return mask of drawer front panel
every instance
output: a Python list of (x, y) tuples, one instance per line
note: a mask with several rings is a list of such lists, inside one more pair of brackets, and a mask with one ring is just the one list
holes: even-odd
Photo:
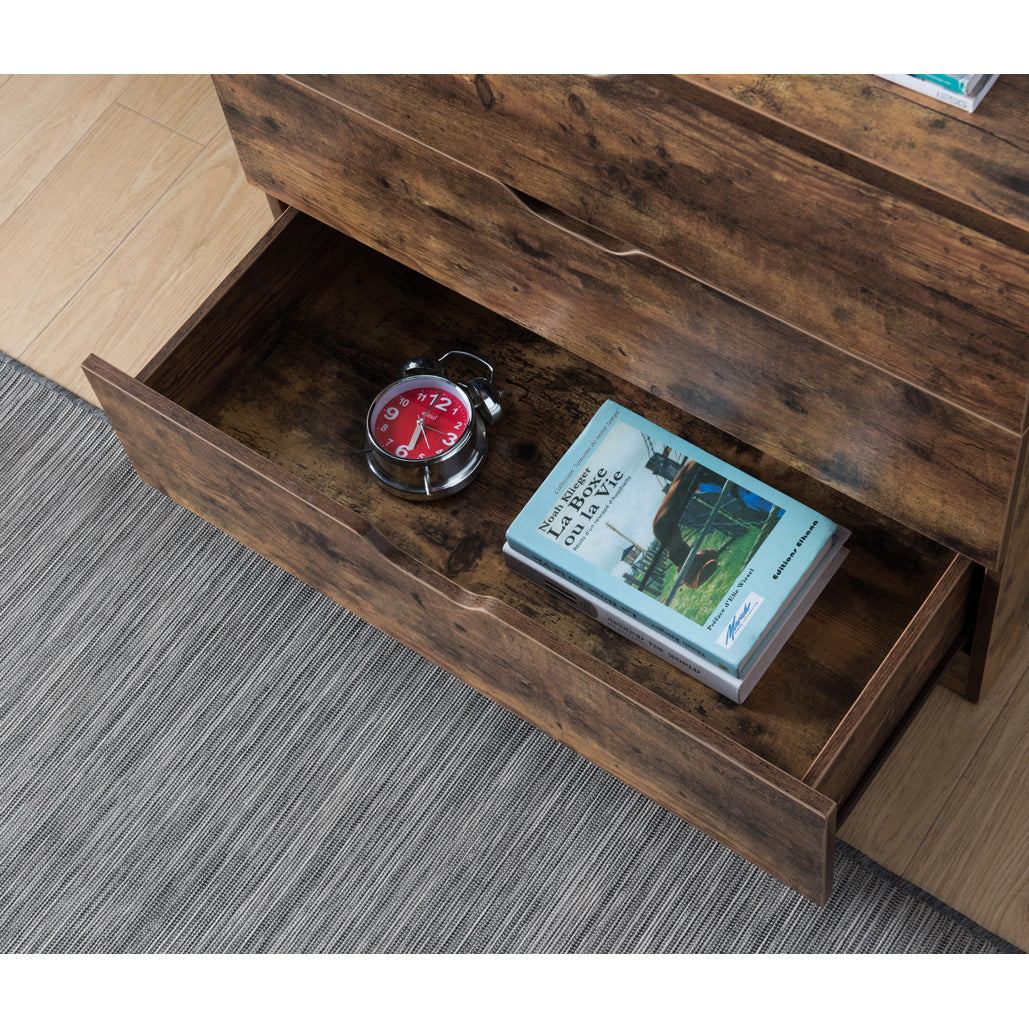
[(989, 91), (989, 104), (973, 116), (874, 75), (722, 75), (683, 76), (726, 100), (739, 116), (738, 104), (762, 118), (762, 132), (796, 139), (797, 130), (813, 145), (822, 140), (855, 162), (855, 173), (872, 182), (890, 175), (904, 183), (912, 198), (1021, 248), (1029, 251), (1029, 216), (1024, 175), (1029, 133), (1025, 112), (1029, 96), (1029, 75), (1002, 74)]
[(494, 180), (355, 113), (328, 108), (321, 97), (285, 81), (271, 106), (234, 80), (221, 86), (230, 124), (247, 174), (258, 186), (580, 355), (986, 565), (1000, 560), (1009, 490), (1018, 451), (1018, 436), (684, 275), (643, 252), (616, 247)]
[(504, 605), (469, 594), (401, 554), (351, 511), (325, 498), (200, 419), (93, 356), (84, 368), (140, 476), (151, 485), (460, 678), (817, 902), (824, 903), (830, 892), (836, 804), (586, 656)]
[[(1021, 430), (1029, 382), (1025, 327), (1029, 322), (1029, 256), (982, 234), (818, 162), (708, 110), (706, 91), (674, 78), (625, 76), (297, 76), (323, 94), (324, 105), (339, 100), (605, 231), (854, 354), (1011, 429)], [(253, 90), (277, 88), (264, 82)]]

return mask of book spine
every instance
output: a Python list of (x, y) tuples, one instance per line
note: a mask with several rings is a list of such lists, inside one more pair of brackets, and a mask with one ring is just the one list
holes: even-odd
[(692, 652), (663, 638), (630, 615), (625, 615), (607, 603), (554, 574), (505, 545), (504, 550), (505, 559), (509, 567), (626, 639), (693, 677), (699, 682), (735, 702), (740, 702), (743, 682), (702, 659), (698, 659)]

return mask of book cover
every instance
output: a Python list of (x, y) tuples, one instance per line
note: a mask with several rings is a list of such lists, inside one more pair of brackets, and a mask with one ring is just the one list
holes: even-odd
[(850, 533), (841, 527), (835, 534), (833, 544), (811, 576), (808, 584), (781, 613), (765, 645), (743, 678), (736, 677), (657, 632), (648, 625), (621, 612), (601, 599), (517, 553), (506, 543), (502, 549), (508, 566), (630, 641), (642, 647), (736, 703), (742, 703), (749, 695), (848, 554), (844, 544)]
[(506, 540), (514, 551), (572, 583), (736, 677), (744, 678), (781, 610), (791, 602), (828, 549), (837, 526), (833, 521), (617, 404), (607, 400), (509, 527)]

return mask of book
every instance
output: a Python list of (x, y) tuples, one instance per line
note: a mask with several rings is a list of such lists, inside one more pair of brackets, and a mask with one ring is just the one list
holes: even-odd
[(917, 74), (915, 77), (967, 96), (973, 96), (978, 95), (982, 87), (992, 76), (984, 74)]
[(653, 630), (650, 626), (631, 617), (581, 588), (518, 554), (506, 543), (502, 549), (508, 566), (625, 638), (637, 644), (736, 703), (743, 703), (752, 691), (848, 554), (844, 544), (850, 533), (841, 527), (834, 536), (834, 543), (812, 575), (809, 584), (780, 615), (765, 646), (743, 678), (736, 677)]
[(571, 583), (736, 678), (745, 678), (778, 618), (800, 592), (831, 547), (838, 527), (832, 520), (614, 402), (606, 401), (509, 526), (505, 539), (513, 552)]
[[(969, 112), (974, 112), (997, 79), (999, 75), (947, 76), (927, 76), (912, 74), (885, 74), (878, 76)], [(939, 78), (979, 80), (972, 93), (950, 88), (935, 80)]]

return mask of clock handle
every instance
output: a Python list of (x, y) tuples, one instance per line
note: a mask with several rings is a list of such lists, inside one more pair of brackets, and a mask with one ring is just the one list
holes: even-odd
[(437, 359), (438, 364), (443, 365), (447, 359), (452, 356), (463, 356), (472, 360), (484, 366), (489, 372), (488, 382), (492, 384), (494, 376), (494, 368), (488, 361), (477, 355), (466, 351), (458, 350), (452, 350)]

